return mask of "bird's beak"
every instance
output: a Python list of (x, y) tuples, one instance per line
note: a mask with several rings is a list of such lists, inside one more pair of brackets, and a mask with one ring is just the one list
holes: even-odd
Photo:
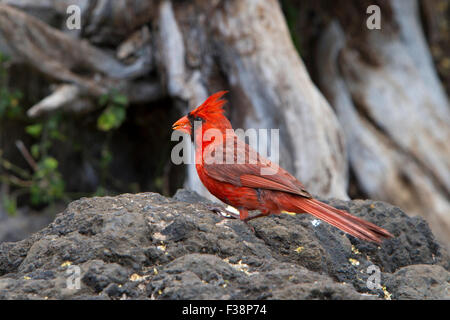
[(184, 116), (174, 123), (172, 127), (173, 130), (178, 130), (188, 134), (192, 133), (191, 132), (191, 128), (192, 128), (189, 120), (187, 116)]

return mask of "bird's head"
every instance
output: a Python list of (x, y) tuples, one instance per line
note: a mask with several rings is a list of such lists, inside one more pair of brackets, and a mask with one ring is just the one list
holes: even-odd
[(230, 123), (224, 115), (223, 105), (227, 102), (223, 99), (219, 99), (228, 91), (220, 91), (210, 96), (199, 106), (177, 121), (172, 126), (173, 130), (178, 130), (191, 135), (192, 137), (194, 134), (194, 123), (197, 121), (202, 124), (203, 130), (210, 128), (214, 128), (223, 130), (232, 128)]

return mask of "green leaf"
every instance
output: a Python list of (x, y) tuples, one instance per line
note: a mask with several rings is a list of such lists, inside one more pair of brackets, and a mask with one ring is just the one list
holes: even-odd
[(64, 141), (66, 140), (66, 136), (61, 133), (60, 131), (56, 130), (50, 130), (49, 134), (51, 138), (56, 139), (54, 140)]
[(63, 197), (65, 184), (61, 177), (58, 175), (54, 175), (50, 181), (50, 187), (48, 191), (48, 194), (52, 200), (59, 199)]
[(109, 95), (108, 94), (104, 94), (100, 96), (99, 101), (99, 105), (102, 106), (106, 106), (107, 102), (108, 104), (109, 99)]
[(112, 129), (113, 128), (116, 121), (114, 114), (105, 110), (99, 117), (97, 123), (98, 128), (103, 131), (108, 131)]
[(112, 129), (118, 128), (124, 121), (126, 117), (126, 108), (119, 106), (111, 105), (107, 107), (99, 117), (97, 123), (98, 128), (103, 131), (108, 131)]
[(40, 149), (38, 144), (35, 144), (31, 146), (31, 152), (32, 156), (36, 159), (38, 158), (40, 154), (40, 150), (38, 149)]
[[(64, 197), (65, 183), (60, 173), (56, 170), (52, 171), (48, 170), (40, 170), (36, 172), (33, 178), (33, 183), (30, 189), (30, 195), (32, 204), (35, 205), (50, 203), (55, 201)], [(53, 162), (52, 160), (48, 161), (46, 162)], [(50, 165), (54, 167), (54, 163)]]
[(58, 166), (58, 162), (55, 158), (51, 157), (46, 157), (42, 162), (43, 169), (44, 168), (50, 170), (55, 170)]
[(128, 104), (128, 99), (126, 95), (120, 94), (114, 94), (112, 98), (112, 102), (118, 105), (123, 106), (127, 106)]
[(30, 193), (31, 203), (34, 205), (38, 205), (45, 201), (41, 198), (43, 198), (41, 194), (41, 190), (37, 184), (33, 184), (30, 189)]
[(15, 214), (17, 211), (17, 202), (16, 198), (7, 196), (8, 195), (4, 195), (3, 198), (3, 206), (5, 211), (10, 215), (15, 215)]
[(42, 132), (43, 126), (42, 124), (38, 123), (39, 124), (30, 125), (26, 127), (25, 126), (25, 131), (30, 135), (36, 138), (39, 137)]

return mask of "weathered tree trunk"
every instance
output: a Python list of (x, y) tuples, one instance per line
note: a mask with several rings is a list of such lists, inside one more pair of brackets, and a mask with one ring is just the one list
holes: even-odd
[[(240, 1), (235, 0), (221, 2), (205, 1), (181, 2), (162, 1), (158, 17), (160, 61), (166, 75), (169, 95), (189, 102), (190, 107), (200, 104), (208, 94), (220, 89), (230, 89), (231, 118), (235, 127), (252, 128), (280, 128), (280, 163), (296, 175), (312, 193), (346, 199), (347, 172), (345, 147), (340, 127), (329, 105), (311, 81), (307, 72), (293, 45), (278, 3), (274, 0), (252, 0)], [(200, 184), (192, 167), (189, 172), (188, 186), (198, 191)]]
[[(71, 108), (76, 110), (80, 109), (85, 110), (91, 108), (92, 104), (86, 103), (85, 108), (80, 108), (77, 102), (84, 101), (84, 96), (97, 97), (106, 93), (114, 88), (123, 91), (129, 98), (130, 102), (143, 103), (160, 98), (164, 92), (157, 81), (149, 79), (145, 81), (135, 80), (151, 72), (153, 65), (150, 39), (145, 37), (140, 46), (135, 49), (138, 56), (130, 63), (126, 63), (113, 56), (107, 51), (92, 46), (88, 41), (79, 39), (52, 27), (34, 17), (12, 7), (0, 3), (0, 48), (10, 54), (14, 60), (24, 62), (31, 65), (48, 77), (58, 82), (69, 82), (78, 88), (70, 90), (73, 96), (69, 99), (53, 99), (53, 104), (47, 105), (45, 101), (30, 110), (29, 115), (33, 116), (62, 107), (69, 103)], [(120, 20), (121, 15), (131, 14), (127, 11), (118, 11), (115, 16), (108, 16)], [(44, 1), (36, 3), (44, 7)], [(120, 7), (122, 2), (115, 3)], [(61, 104), (55, 104), (55, 100)], [(103, 26), (108, 24), (107, 20)]]
[(450, 145), (450, 112), (448, 100), (436, 74), (422, 30), (416, 1), (391, 1), (389, 5), (392, 17), (382, 16), (382, 30), (366, 31), (358, 37), (358, 46), (354, 46), (355, 37), (345, 32), (338, 19), (331, 23), (323, 33), (318, 47), (317, 66), (321, 89), (335, 108), (347, 138), (350, 164), (360, 187), (370, 198), (381, 199), (399, 206), (409, 212), (425, 216), (437, 234), (450, 243)]

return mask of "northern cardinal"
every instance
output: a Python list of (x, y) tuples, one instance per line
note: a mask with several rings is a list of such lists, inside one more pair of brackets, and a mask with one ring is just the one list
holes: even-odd
[[(220, 91), (210, 96), (205, 102), (173, 124), (173, 129), (190, 134), (195, 146), (196, 168), (199, 178), (208, 190), (219, 199), (239, 210), (239, 216), (235, 216), (246, 222), (255, 218), (283, 212), (308, 213), (326, 222), (351, 235), (364, 240), (381, 243), (383, 239), (393, 237), (388, 231), (360, 218), (356, 217), (345, 211), (337, 209), (318, 200), (313, 198), (301, 183), (284, 169), (260, 155), (246, 143), (238, 138), (233, 129), (230, 122), (224, 115), (223, 105), (227, 101), (220, 98), (228, 91)], [(249, 216), (248, 210), (259, 210), (260, 214)], [(244, 161), (239, 161), (244, 156)]]

